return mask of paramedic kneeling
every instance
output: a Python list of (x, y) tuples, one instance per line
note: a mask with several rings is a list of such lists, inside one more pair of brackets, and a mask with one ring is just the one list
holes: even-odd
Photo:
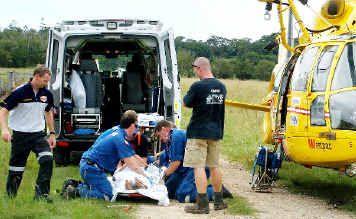
[[(162, 144), (162, 151), (159, 158), (159, 166), (168, 168), (164, 170), (165, 182), (168, 192), (169, 198), (178, 200), (180, 202), (195, 202), (197, 195), (197, 190), (195, 185), (194, 174), (193, 168), (185, 167), (182, 166), (184, 158), (184, 153), (186, 146), (187, 139), (186, 137), (186, 133), (184, 130), (174, 129), (169, 121), (163, 120), (158, 122), (155, 128), (155, 135), (158, 136)], [(209, 200), (213, 200), (213, 190), (210, 184), (207, 189), (207, 193)], [(208, 169), (206, 169), (207, 176), (210, 174)]]
[(155, 128), (155, 135), (158, 136), (162, 144), (161, 148), (163, 151), (160, 156), (159, 163), (160, 166), (168, 167), (164, 170), (165, 182), (168, 192), (169, 198), (174, 199), (178, 199), (176, 194), (182, 181), (184, 178), (188, 168), (183, 167), (184, 153), (186, 142), (186, 136), (185, 131), (177, 129), (173, 129), (172, 125), (169, 121), (163, 120), (158, 122)]
[(84, 183), (79, 185), (78, 190), (81, 198), (95, 198), (107, 200), (111, 200), (112, 196), (112, 187), (107, 178), (107, 173), (113, 174), (120, 162), (118, 161), (122, 160), (134, 171), (140, 174), (145, 175), (136, 157), (134, 152), (129, 143), (129, 142), (133, 137), (136, 132), (137, 115), (133, 110), (132, 112), (123, 115), (120, 121), (120, 127), (117, 132), (113, 132), (95, 143), (88, 151), (84, 153), (80, 162), (80, 173)]
[[(53, 106), (53, 96), (46, 87), (51, 78), (51, 74), (49, 69), (41, 66), (35, 69), (31, 81), (15, 89), (1, 104), (0, 117), (0, 121), (2, 133), (2, 139), (6, 142), (11, 141), (11, 154), (9, 164), (9, 170), (6, 187), (7, 193), (9, 197), (15, 197), (21, 182), (26, 163), (30, 152), (33, 151), (36, 155), (38, 162), (40, 166), (35, 186), (35, 199), (44, 200), (48, 202), (53, 202), (48, 196), (50, 189), (50, 181), (52, 176), (53, 162), (53, 157), (51, 149), (55, 147), (56, 143), (53, 120), (52, 108)], [(46, 139), (45, 126), (45, 121), (50, 132), (50, 136), (48, 140)], [(8, 115), (9, 117), (9, 127), (13, 130), (12, 137), (9, 131), (7, 123)]]

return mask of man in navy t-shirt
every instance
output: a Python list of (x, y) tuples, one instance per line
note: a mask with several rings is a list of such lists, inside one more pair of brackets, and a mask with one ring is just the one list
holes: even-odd
[(133, 111), (126, 111), (123, 115), (120, 122), (120, 128), (105, 136), (95, 143), (89, 150), (84, 153), (80, 162), (80, 173), (84, 182), (78, 186), (78, 190), (80, 197), (87, 198), (95, 198), (107, 200), (111, 200), (112, 196), (112, 188), (110, 183), (107, 179), (107, 174), (113, 174), (122, 159), (125, 162), (127, 166), (137, 173), (144, 175), (142, 168), (141, 162), (135, 157), (135, 153), (128, 141), (132, 140), (136, 132), (137, 114)]
[(226, 90), (225, 85), (215, 78), (211, 70), (210, 61), (204, 57), (199, 57), (194, 62), (192, 66), (194, 71), (200, 80), (192, 85), (183, 100), (185, 106), (193, 109), (192, 115), (187, 130), (187, 144), (185, 152), (184, 166), (194, 168), (195, 181), (199, 195), (197, 205), (185, 207), (185, 211), (191, 213), (200, 214), (209, 213), (209, 209), (208, 198), (206, 194), (207, 182), (207, 177), (205, 171), (205, 167), (209, 167), (211, 175), (211, 180), (214, 190), (214, 210), (220, 210), (228, 207), (223, 201), (222, 196), (222, 178), (221, 173), (218, 168), (219, 164), (219, 156), (220, 152), (219, 145), (219, 140), (223, 139), (224, 123), (224, 118)]

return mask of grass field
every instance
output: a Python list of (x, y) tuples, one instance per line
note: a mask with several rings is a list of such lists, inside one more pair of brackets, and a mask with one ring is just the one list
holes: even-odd
[[(5, 184), (8, 167), (9, 144), (0, 143), (0, 204), (0, 218), (97, 218), (110, 217), (121, 218), (130, 217), (134, 210), (130, 210), (127, 215), (122, 207), (108, 208), (107, 206), (112, 204), (99, 201), (85, 200), (63, 201), (54, 190), (60, 188), (64, 179), (70, 177), (79, 178), (78, 170), (74, 167), (63, 167), (55, 169), (52, 184), (52, 195), (55, 200), (55, 204), (51, 205), (32, 201), (34, 184), (37, 173), (38, 166), (33, 154), (30, 158), (27, 165), (24, 179), (19, 192), (19, 196), (13, 200), (9, 200), (5, 195)], [(293, 192), (314, 195), (336, 204), (345, 210), (355, 211), (356, 203), (356, 182), (351, 178), (340, 176), (338, 172), (316, 168), (311, 170), (292, 163), (283, 162), (283, 167), (279, 174), (281, 178), (280, 183), (284, 185)], [(230, 160), (239, 162), (244, 164), (246, 168), (250, 167), (255, 153), (260, 140), (263, 115), (262, 113), (235, 108), (227, 107), (226, 114), (225, 137), (223, 143), (223, 152)], [(228, 91), (228, 98), (236, 100), (249, 102), (258, 103), (265, 94), (267, 86), (267, 82), (253, 81), (224, 80)], [(245, 200), (238, 197), (230, 201), (230, 212), (237, 214), (253, 214), (254, 211)], [(184, 79), (182, 81), (182, 94), (185, 94), (189, 87), (196, 79)], [(184, 107), (182, 128), (185, 128), (189, 120), (191, 111)], [(126, 203), (115, 203), (115, 205), (126, 205)]]
[(6, 68), (0, 67), (0, 74), (7, 74), (7, 73), (12, 71), (18, 73), (31, 73), (35, 67), (18, 68)]

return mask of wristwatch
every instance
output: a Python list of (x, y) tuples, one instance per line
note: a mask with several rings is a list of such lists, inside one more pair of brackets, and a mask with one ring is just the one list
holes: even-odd
[(52, 135), (52, 134), (55, 135), (56, 133), (54, 131), (50, 131), (49, 134)]

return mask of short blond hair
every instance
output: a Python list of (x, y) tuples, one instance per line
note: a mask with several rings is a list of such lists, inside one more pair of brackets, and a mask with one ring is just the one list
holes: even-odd
[(43, 65), (39, 65), (34, 69), (33, 76), (38, 75), (41, 77), (42, 77), (46, 74), (52, 75), (51, 74), (50, 69), (46, 67)]
[(193, 65), (198, 67), (205, 71), (207, 71), (211, 72), (211, 65), (209, 59), (205, 57), (198, 57), (198, 59), (197, 57), (193, 63)]

